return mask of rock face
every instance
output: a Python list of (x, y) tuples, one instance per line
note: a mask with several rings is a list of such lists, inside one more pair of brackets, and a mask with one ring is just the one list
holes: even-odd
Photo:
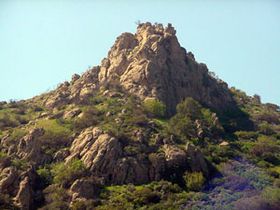
[(44, 130), (35, 128), (36, 129), (31, 130), (28, 135), (27, 135), (21, 139), (17, 148), (17, 155), (21, 158), (32, 161), (37, 159), (40, 158), (40, 147), (39, 143), (38, 138), (44, 134)]
[(120, 143), (117, 139), (105, 133), (99, 128), (88, 128), (80, 134), (80, 136), (74, 140), (70, 149), (71, 155), (66, 158), (66, 162), (71, 160), (74, 158), (78, 158), (82, 160), (87, 168), (88, 168), (92, 171), (94, 175), (99, 176), (103, 176), (110, 180), (112, 175), (112, 170), (114, 169), (118, 159), (121, 155), (122, 152)]
[(36, 97), (40, 100), (43, 99), (43, 105), (49, 108), (59, 107), (60, 106), (71, 103), (84, 103), (90, 95), (91, 96), (98, 88), (98, 75), (100, 68), (101, 67), (92, 67), (94, 68), (87, 70), (82, 76), (76, 75), (78, 74), (73, 75), (71, 82), (65, 82), (61, 84), (53, 91), (41, 97)]
[(73, 202), (73, 201), (89, 199), (96, 198), (98, 195), (100, 191), (100, 190), (99, 186), (95, 183), (95, 181), (89, 178), (81, 178), (83, 179), (78, 179), (71, 185), (70, 190), (70, 191), (72, 195), (71, 201)]
[(23, 171), (19, 170), (12, 166), (1, 169), (0, 170), (0, 192), (11, 196), (13, 199), (15, 206), (19, 207), (19, 208), (24, 210), (28, 210), (33, 208), (33, 194), (34, 184), (36, 179), (36, 175), (33, 169), (31, 168), (30, 168), (25, 171)]
[(17, 173), (16, 175), (16, 171), (14, 167), (8, 167), (3, 169), (2, 170), (0, 174), (1, 176), (0, 185), (0, 191), (2, 192), (6, 192), (4, 191), (8, 192), (11, 190), (9, 189), (16, 179)]
[(165, 28), (160, 24), (153, 25), (148, 23), (138, 25), (136, 34), (125, 33), (118, 37), (116, 42), (109, 53), (107, 58), (102, 62), (99, 75), (100, 82), (106, 82), (115, 80), (119, 81), (122, 87), (144, 99), (147, 97), (155, 97), (165, 102), (170, 112), (174, 113), (176, 105), (183, 99), (187, 97), (191, 97), (203, 104), (215, 109), (223, 109), (234, 102), (229, 92), (226, 84), (209, 76), (207, 67), (203, 64), (199, 64), (194, 60), (193, 56), (187, 54), (185, 49), (181, 47), (177, 39), (175, 30), (170, 24)]
[(32, 190), (29, 182), (30, 182), (28, 177), (25, 177), (20, 183), (18, 192), (15, 198), (16, 203), (17, 203), (20, 208), (26, 210), (30, 209), (30, 205), (32, 201), (31, 196)]
[(119, 140), (111, 136), (97, 127), (91, 128), (85, 130), (74, 140), (70, 149), (70, 155), (66, 158), (66, 162), (68, 162), (75, 158), (81, 159), (85, 165), (91, 172), (93, 176), (101, 178), (108, 184), (126, 184), (130, 183), (137, 184), (142, 184), (151, 181), (163, 179), (171, 171), (175, 173), (179, 168), (182, 172), (188, 169), (195, 171), (202, 171), (207, 177), (208, 173), (208, 167), (200, 151), (193, 146), (188, 146), (186, 151), (179, 148), (174, 145), (166, 144), (164, 146), (164, 153), (138, 154), (134, 156), (126, 156), (123, 151), (123, 146)]
[(49, 107), (53, 107), (65, 103), (86, 101), (87, 97), (93, 94), (94, 91), (109, 84), (112, 85), (120, 86), (125, 90), (143, 99), (150, 97), (158, 98), (166, 104), (169, 114), (173, 114), (178, 103), (186, 97), (192, 97), (202, 104), (219, 111), (224, 110), (234, 105), (233, 99), (228, 89), (227, 84), (210, 76), (206, 65), (197, 63), (192, 53), (186, 53), (185, 49), (181, 47), (177, 39), (175, 30), (170, 23), (165, 29), (161, 24), (142, 23), (138, 25), (136, 34), (128, 33), (124, 33), (118, 37), (115, 43), (109, 52), (108, 57), (103, 60), (100, 66), (92, 68), (80, 77), (75, 75), (70, 83), (64, 83), (46, 99), (45, 104)]
[(27, 161), (29, 161), (34, 164), (39, 164), (44, 162), (46, 157), (43, 154), (41, 150), (41, 143), (39, 139), (44, 133), (44, 129), (39, 128), (35, 128), (31, 130), (30, 130), (28, 134), (21, 138), (17, 144), (16, 144), (12, 141), (11, 140), (9, 135), (3, 138), (1, 142), (3, 147), (7, 152), (8, 155), (16, 155), (19, 159), (23, 159)]

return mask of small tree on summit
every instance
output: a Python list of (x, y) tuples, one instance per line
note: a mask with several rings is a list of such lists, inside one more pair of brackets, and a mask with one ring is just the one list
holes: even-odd
[(140, 22), (142, 21), (138, 20), (134, 22), (136, 23), (135, 24), (138, 26), (142, 23)]

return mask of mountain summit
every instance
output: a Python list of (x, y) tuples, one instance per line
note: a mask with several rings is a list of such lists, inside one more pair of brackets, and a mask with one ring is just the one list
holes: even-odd
[(170, 23), (165, 27), (161, 24), (142, 23), (138, 25), (136, 34), (128, 33), (124, 33), (119, 36), (108, 54), (107, 58), (103, 59), (100, 66), (94, 67), (80, 78), (75, 74), (70, 85), (67, 83), (58, 90), (55, 95), (46, 101), (46, 106), (53, 107), (58, 104), (69, 103), (76, 101), (84, 100), (87, 94), (91, 95), (94, 90), (110, 85), (113, 86), (119, 86), (128, 92), (133, 94), (144, 100), (147, 98), (156, 98), (165, 103), (167, 107), (168, 115), (175, 114), (176, 105), (185, 98), (191, 97), (198, 101), (202, 104), (214, 110), (226, 110), (231, 108), (235, 104), (226, 83), (211, 76), (205, 64), (201, 64), (196, 62), (192, 53), (187, 53), (185, 49), (181, 47), (176, 36), (176, 31)]

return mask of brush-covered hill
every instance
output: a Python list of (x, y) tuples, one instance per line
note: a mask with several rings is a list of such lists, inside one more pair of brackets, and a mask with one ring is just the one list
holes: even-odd
[(162, 24), (140, 23), (135, 34), (125, 33), (120, 35), (100, 66), (93, 67), (80, 76), (75, 74), (69, 82), (62, 83), (54, 90), (27, 100), (0, 103), (0, 209), (278, 209), (279, 204), (280, 168), (280, 112), (278, 105), (261, 103), (260, 97), (256, 95), (252, 97), (239, 90), (232, 88), (209, 72), (206, 65), (196, 61), (193, 54), (181, 47), (177, 39), (175, 30), (170, 23), (165, 28)]

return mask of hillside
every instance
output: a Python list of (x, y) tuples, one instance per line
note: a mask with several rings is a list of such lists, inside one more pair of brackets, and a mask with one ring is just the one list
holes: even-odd
[(125, 32), (119, 36), (106, 57), (102, 61), (100, 65), (89, 69), (81, 75), (75, 74), (70, 81), (63, 82), (54, 90), (27, 100), (0, 103), (0, 209), (232, 209), (277, 210), (280, 205), (280, 110), (276, 104), (263, 104), (258, 94), (252, 97), (235, 88), (229, 88), (227, 84), (209, 72), (206, 65), (196, 61), (193, 54), (180, 46), (176, 36), (176, 30), (169, 23), (165, 28), (162, 24), (140, 23), (135, 34)]

